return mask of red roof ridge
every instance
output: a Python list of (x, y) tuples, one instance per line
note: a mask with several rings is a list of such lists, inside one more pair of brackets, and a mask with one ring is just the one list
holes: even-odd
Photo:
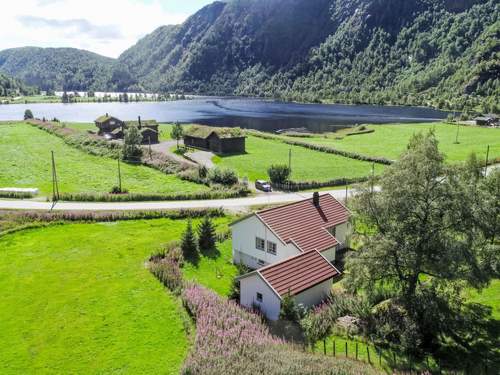
[[(309, 198), (306, 198), (299, 201), (291, 202), (278, 206), (272, 207), (258, 211), (257, 210), (256, 214), (265, 213), (270, 211), (284, 208), (289, 206), (294, 205), (305, 202), (306, 201), (312, 201), (313, 197)], [(338, 202), (340, 203), (334, 196), (329, 193), (325, 193), (320, 195), (320, 198), (325, 196), (329, 196), (334, 199)]]

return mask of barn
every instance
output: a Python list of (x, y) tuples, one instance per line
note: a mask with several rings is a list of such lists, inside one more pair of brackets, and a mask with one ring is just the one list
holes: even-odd
[(205, 126), (196, 125), (189, 128), (189, 129), (184, 136), (184, 142), (185, 146), (211, 151), (217, 154), (230, 154), (245, 153), (245, 140), (246, 138), (241, 128), (216, 128)]

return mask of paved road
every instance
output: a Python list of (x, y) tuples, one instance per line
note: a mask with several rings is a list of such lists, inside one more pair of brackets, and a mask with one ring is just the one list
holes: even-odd
[[(222, 208), (232, 210), (240, 210), (249, 207), (270, 204), (280, 204), (297, 201), (312, 197), (312, 192), (308, 193), (268, 193), (252, 197), (228, 199), (210, 200), (174, 201), (146, 202), (101, 203), (97, 202), (60, 202), (55, 205), (54, 210), (90, 211), (129, 210), (148, 210), (192, 208)], [(25, 200), (0, 200), (0, 209), (46, 210), (50, 209), (52, 205), (50, 202), (45, 202)], [(338, 199), (345, 199), (345, 190), (333, 190), (328, 192)], [(356, 191), (350, 190), (348, 194), (353, 195)]]

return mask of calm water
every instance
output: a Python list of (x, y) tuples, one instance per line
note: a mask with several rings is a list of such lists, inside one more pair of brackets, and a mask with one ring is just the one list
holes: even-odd
[(354, 106), (344, 105), (301, 104), (253, 99), (208, 97), (184, 101), (145, 103), (128, 103), (30, 104), (0, 105), (0, 120), (9, 120), (22, 119), (25, 108), (30, 108), (36, 117), (57, 118), (63, 121), (82, 122), (91, 122), (99, 116), (108, 113), (124, 120), (134, 120), (139, 115), (144, 119), (155, 119), (161, 122), (199, 123), (208, 125), (235, 126), (270, 131), (281, 129), (305, 127), (314, 132), (322, 132), (349, 125), (367, 123), (419, 122), (440, 120), (447, 116), (447, 112), (424, 108), (402, 107), (392, 107), (361, 105)]

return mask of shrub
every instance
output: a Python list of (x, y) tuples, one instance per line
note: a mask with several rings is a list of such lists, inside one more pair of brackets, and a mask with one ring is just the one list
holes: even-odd
[(113, 186), (110, 192), (110, 194), (124, 194), (128, 193), (128, 190), (121, 188), (118, 186)]
[(33, 119), (34, 117), (32, 111), (30, 109), (26, 109), (24, 113), (24, 120), (26, 120)]
[(212, 220), (208, 216), (203, 218), (198, 227), (198, 243), (200, 251), (209, 251), (215, 249), (216, 239), (215, 229)]
[(191, 260), (196, 260), (199, 256), (198, 252), (198, 248), (195, 234), (193, 229), (191, 220), (188, 221), (185, 232), (183, 233), (181, 243), (181, 247), (184, 258)]
[(290, 168), (286, 165), (272, 165), (268, 170), (268, 174), (270, 179), (272, 183), (278, 184), (282, 184), (288, 181), (291, 172)]
[(298, 322), (301, 317), (301, 312), (294, 299), (290, 295), (288, 292), (282, 299), (281, 304), (280, 315), (280, 319), (283, 319), (295, 322)]
[(209, 170), (208, 176), (209, 180), (214, 183), (219, 184), (226, 186), (231, 186), (237, 184), (238, 180), (238, 175), (233, 169), (216, 167)]
[[(234, 277), (231, 286), (231, 290), (229, 295), (229, 299), (239, 302), (240, 298), (240, 282), (238, 278), (239, 277)], [(236, 265), (238, 272), (237, 276), (241, 276), (251, 271), (250, 270), (249, 268), (242, 264), (238, 264)]]
[(182, 291), (183, 281), (182, 277), (182, 273), (180, 269), (179, 264), (170, 258), (165, 258), (155, 262), (150, 263), (150, 269), (153, 274), (171, 291), (178, 296)]

